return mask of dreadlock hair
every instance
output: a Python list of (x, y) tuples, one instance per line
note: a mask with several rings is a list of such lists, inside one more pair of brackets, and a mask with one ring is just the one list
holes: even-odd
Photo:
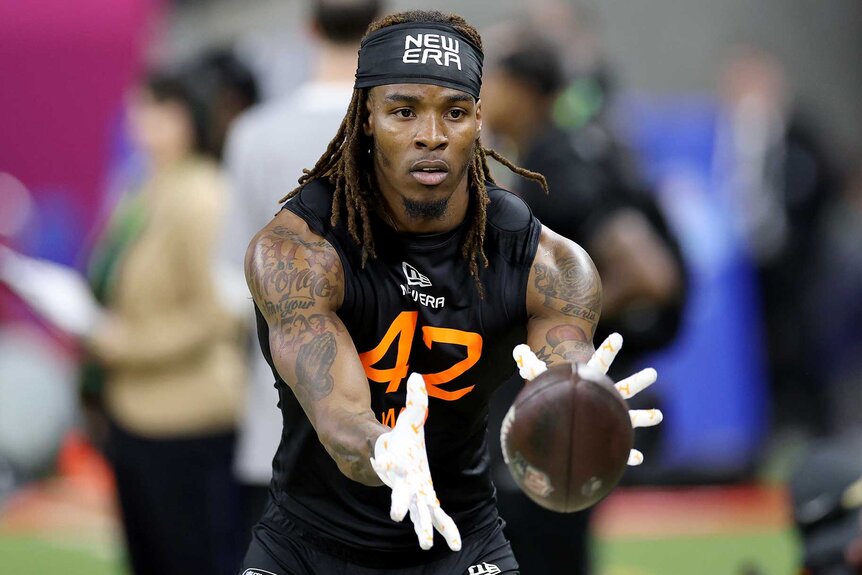
[[(363, 267), (369, 257), (376, 257), (374, 240), (371, 229), (370, 214), (382, 201), (374, 189), (372, 158), (367, 154), (372, 142), (363, 134), (363, 125), (367, 115), (367, 89), (354, 89), (348, 109), (337, 133), (312, 169), (304, 169), (297, 186), (279, 202), (285, 202), (300, 192), (307, 183), (318, 178), (327, 178), (335, 189), (332, 202), (331, 225), (336, 226), (346, 210), (346, 223), (350, 237), (361, 247)], [(479, 277), (479, 264), (488, 267), (489, 263), (484, 250), (485, 231), (487, 218), (486, 209), (490, 201), (485, 182), (495, 183), (487, 163), (488, 155), (520, 176), (537, 181), (548, 194), (547, 182), (541, 174), (518, 167), (495, 151), (484, 147), (477, 137), (469, 170), (468, 190), (474, 203), (472, 218), (462, 246), (462, 255), (469, 263), (469, 270), (476, 283), (480, 296), (484, 298), (484, 288)], [(366, 36), (382, 28), (408, 22), (448, 23), (482, 50), (482, 41), (478, 31), (459, 16), (435, 11), (411, 10), (387, 16), (374, 21), (367, 30)]]

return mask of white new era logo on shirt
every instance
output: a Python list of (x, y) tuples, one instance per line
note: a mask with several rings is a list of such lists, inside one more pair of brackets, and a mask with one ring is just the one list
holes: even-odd
[(448, 67), (452, 64), (456, 64), (458, 69), (461, 70), (461, 63), (459, 54), (460, 44), (458, 40), (444, 34), (420, 33), (415, 36), (407, 34), (405, 38), (405, 48), (402, 61), (407, 64), (427, 64), (429, 60), (434, 62), (438, 65)]
[(476, 565), (469, 567), (468, 575), (496, 575), (502, 572), (496, 565), (490, 564), (486, 562), (481, 563), (483, 564)]
[(413, 267), (405, 262), (402, 262), (402, 269), (407, 281), (408, 285), (413, 286), (430, 287), (432, 284), (428, 278)]

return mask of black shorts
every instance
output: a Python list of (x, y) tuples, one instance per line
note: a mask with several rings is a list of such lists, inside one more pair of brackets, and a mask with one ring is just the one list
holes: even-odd
[[(460, 553), (446, 553), (429, 562), (413, 566), (363, 566), (348, 558), (338, 556), (311, 542), (296, 530), (287, 528), (275, 529), (264, 520), (254, 527), (251, 543), (240, 570), (240, 575), (381, 575), (385, 574), (418, 575), (518, 575), (520, 571), (510, 545), (503, 533), (504, 522), (500, 518), (494, 527), (464, 538)], [(271, 501), (265, 516), (273, 512), (275, 506)], [(283, 528), (289, 522), (282, 516), (279, 522)], [(417, 544), (416, 557), (421, 560), (423, 551), (419, 549)]]

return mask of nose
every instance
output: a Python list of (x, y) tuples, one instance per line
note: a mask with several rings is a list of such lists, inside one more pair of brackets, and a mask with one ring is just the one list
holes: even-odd
[(448, 137), (442, 119), (437, 117), (433, 113), (421, 118), (417, 125), (417, 130), (414, 139), (414, 143), (417, 148), (431, 150), (431, 151), (444, 149), (448, 144)]

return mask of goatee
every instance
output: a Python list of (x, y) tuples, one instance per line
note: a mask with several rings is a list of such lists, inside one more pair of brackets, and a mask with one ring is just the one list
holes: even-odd
[(448, 205), (449, 198), (444, 198), (439, 200), (429, 201), (416, 201), (401, 197), (407, 216), (416, 219), (442, 219), (446, 212)]

